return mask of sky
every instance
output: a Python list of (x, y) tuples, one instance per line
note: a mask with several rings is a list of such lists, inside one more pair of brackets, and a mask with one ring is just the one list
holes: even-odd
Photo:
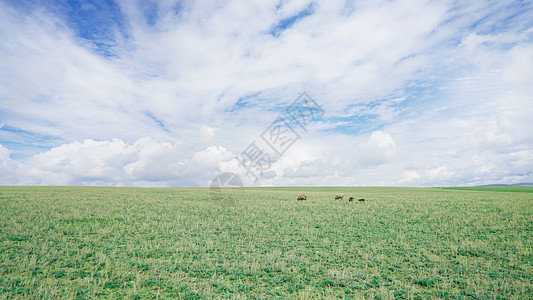
[(0, 185), (195, 186), (208, 186), (212, 178), (225, 171), (237, 174), (247, 186), (463, 186), (533, 182), (533, 1), (522, 1), (326, 0), (197, 1), (179, 0), (144, 1), (124, 0), (58, 1), (0, 0)]

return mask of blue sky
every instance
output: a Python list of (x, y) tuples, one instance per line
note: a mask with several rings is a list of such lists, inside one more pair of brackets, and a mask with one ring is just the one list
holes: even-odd
[[(236, 172), (247, 185), (357, 185), (444, 186), (533, 182), (533, 52), (533, 2), (527, 1), (228, 1), (0, 1), (0, 185), (208, 186), (209, 180), (221, 172)], [(324, 115), (311, 121), (305, 129), (294, 128), (299, 138), (280, 157), (260, 136), (305, 90), (324, 111)], [(253, 141), (272, 159), (255, 182), (238, 162)]]

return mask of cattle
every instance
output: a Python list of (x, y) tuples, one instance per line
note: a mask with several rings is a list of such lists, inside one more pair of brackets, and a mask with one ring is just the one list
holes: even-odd
[(354, 201), (354, 197), (350, 197), (349, 200), (349, 202), (353, 202)]
[(302, 195), (298, 196), (297, 200), (300, 201), (307, 200), (307, 196), (304, 194), (300, 194)]
[(366, 199), (361, 199), (363, 198), (357, 200), (360, 202), (364, 202), (365, 200)]
[(335, 200), (341, 199), (342, 201), (344, 197), (344, 194), (342, 193), (337, 193), (335, 196)]

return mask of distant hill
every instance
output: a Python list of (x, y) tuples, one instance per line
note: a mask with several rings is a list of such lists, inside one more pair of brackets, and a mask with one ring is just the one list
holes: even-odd
[(529, 193), (533, 193), (533, 185), (513, 185), (495, 184), (492, 185), (475, 186), (467, 187), (444, 187), (441, 189), (454, 190), (476, 191), (489, 192), (510, 192)]
[(533, 183), (517, 183), (515, 184), (496, 184), (480, 185), (480, 187), (484, 187), (497, 186), (524, 186), (533, 187)]

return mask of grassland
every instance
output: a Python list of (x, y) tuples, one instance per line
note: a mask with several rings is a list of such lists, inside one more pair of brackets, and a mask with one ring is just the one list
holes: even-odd
[[(194, 188), (159, 189), (76, 187), (0, 187), (0, 299), (63, 298), (74, 299), (108, 298), (147, 299), (158, 298), (209, 299), (216, 298), (271, 299), (345, 298), (408, 299), (447, 298), (454, 299), (533, 299), (533, 188), (476, 190), (390, 188), (245, 188), (244, 197), (231, 206), (224, 206), (210, 199), (208, 189)], [(335, 192), (366, 199), (365, 203), (332, 200)], [(308, 201), (296, 202), (296, 197), (304, 191), (308, 196)]]

